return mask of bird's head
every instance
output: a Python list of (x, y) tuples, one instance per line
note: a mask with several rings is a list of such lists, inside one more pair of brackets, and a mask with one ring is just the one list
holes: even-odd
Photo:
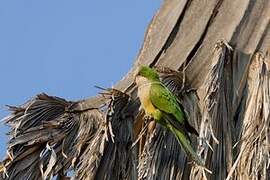
[(143, 79), (150, 81), (160, 81), (159, 78), (159, 76), (156, 70), (146, 66), (142, 66), (138, 67), (138, 68), (135, 73), (135, 80), (138, 85), (138, 80)]

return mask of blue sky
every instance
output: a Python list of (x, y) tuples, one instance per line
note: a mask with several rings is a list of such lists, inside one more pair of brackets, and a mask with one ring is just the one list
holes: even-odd
[[(100, 0), (92, 1), (80, 0), (76, 1), (66, 0), (48, 0), (44, 1), (36, 0), (27, 0), (23, 1), (13, 0), (12, 1), (0, 1), (0, 22), (1, 24), (0, 33), (0, 120), (8, 114), (5, 105), (19, 105), (35, 95), (42, 92), (72, 100), (77, 100), (89, 97), (94, 95), (99, 91), (92, 86), (97, 85), (104, 87), (110, 87), (116, 82), (123, 77), (132, 65), (135, 58), (138, 53), (141, 46), (146, 28), (152, 17), (160, 6), (162, 0), (144, 0), (128, 1), (124, 0), (108, 1)], [(4, 134), (9, 130), (2, 123), (0, 127), (0, 160), (5, 156), (7, 138)]]

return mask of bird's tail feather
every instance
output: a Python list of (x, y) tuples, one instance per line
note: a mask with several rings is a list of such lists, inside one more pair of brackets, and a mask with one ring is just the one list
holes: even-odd
[(191, 144), (188, 136), (186, 133), (171, 126), (170, 128), (171, 130), (175, 135), (182, 148), (185, 152), (186, 154), (192, 158), (192, 160), (196, 162), (196, 164), (200, 166), (204, 166), (204, 164), (203, 162), (194, 149)]

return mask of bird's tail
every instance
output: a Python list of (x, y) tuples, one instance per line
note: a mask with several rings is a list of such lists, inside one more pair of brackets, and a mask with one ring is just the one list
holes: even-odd
[(170, 127), (170, 128), (175, 135), (182, 148), (185, 152), (187, 155), (191, 157), (193, 161), (195, 161), (197, 165), (202, 166), (204, 166), (204, 164), (201, 159), (196, 152), (192, 146), (190, 142), (190, 140), (188, 136), (189, 135), (184, 132), (173, 127)]

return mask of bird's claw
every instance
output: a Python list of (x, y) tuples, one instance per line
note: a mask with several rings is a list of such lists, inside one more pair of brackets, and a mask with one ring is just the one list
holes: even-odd
[(153, 118), (149, 115), (145, 115), (144, 117), (145, 121), (151, 121)]

